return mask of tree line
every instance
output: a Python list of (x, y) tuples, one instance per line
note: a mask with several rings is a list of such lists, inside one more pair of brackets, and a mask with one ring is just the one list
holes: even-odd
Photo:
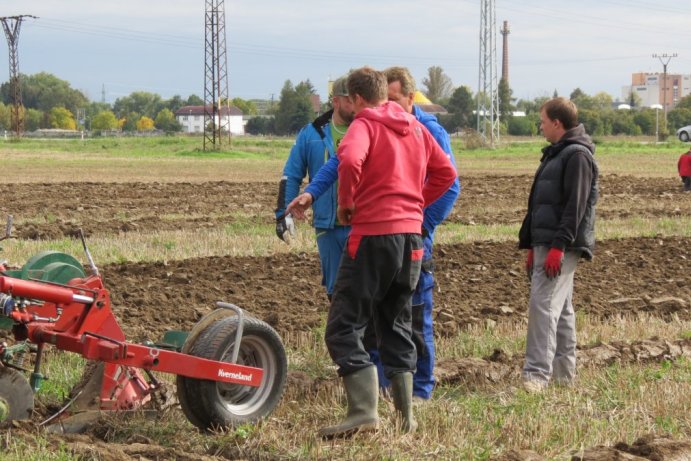
[[(117, 99), (113, 104), (90, 101), (81, 91), (71, 88), (69, 83), (49, 73), (43, 72), (32, 75), (22, 75), (20, 79), (24, 109), (25, 129), (31, 131), (41, 128), (141, 131), (157, 129), (169, 132), (179, 131), (181, 127), (173, 113), (183, 106), (205, 104), (196, 94), (184, 98), (178, 95), (165, 99), (154, 93), (138, 91)], [(592, 135), (655, 135), (657, 131), (662, 138), (680, 127), (691, 123), (691, 96), (683, 97), (667, 115), (667, 123), (655, 110), (641, 106), (639, 98), (633, 93), (627, 102), (631, 110), (617, 110), (612, 95), (602, 92), (590, 96), (577, 87), (567, 96), (578, 105), (580, 119)], [(312, 105), (316, 94), (314, 87), (307, 78), (295, 85), (289, 79), (284, 83), (278, 101), (232, 99), (230, 103), (250, 117), (246, 125), (246, 132), (253, 134), (293, 135), (317, 115), (329, 109), (329, 101), (316, 108)], [(479, 101), (488, 95), (473, 92), (465, 85), (456, 87), (440, 66), (431, 66), (422, 81), (421, 90), (431, 101), (444, 107), (449, 112), (438, 116), (440, 123), (452, 134), (477, 127), (476, 109)], [(499, 115), (501, 133), (513, 135), (537, 135), (539, 125), (539, 110), (543, 102), (557, 94), (541, 96), (532, 100), (514, 99), (508, 84), (502, 79), (499, 84)], [(5, 82), (0, 87), (0, 128), (10, 131), (12, 97), (9, 83)]]

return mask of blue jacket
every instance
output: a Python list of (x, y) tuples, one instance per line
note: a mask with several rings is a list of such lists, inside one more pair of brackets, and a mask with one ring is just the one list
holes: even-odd
[[(301, 129), (292, 148), (283, 170), (283, 176), (285, 180), (284, 203), (277, 206), (276, 217), (283, 215), (286, 207), (299, 193), (301, 184), (305, 176), (309, 175), (310, 182), (314, 180), (316, 174), (328, 159), (337, 159), (332, 137), (330, 122), (332, 112), (329, 111)], [(321, 188), (321, 195), (315, 198), (312, 206), (313, 212), (313, 226), (319, 228), (333, 228), (336, 221), (337, 199), (337, 185), (333, 182)]]
[[(460, 182), (458, 177), (447, 192), (424, 210), (423, 227), (427, 230), (430, 240), (432, 240), (436, 226), (442, 222), (450, 213), (461, 189)], [(311, 194), (315, 200), (321, 200), (323, 194), (332, 189), (338, 177), (338, 156), (332, 156), (312, 179), (304, 191)], [(438, 122), (436, 117), (423, 111), (418, 106), (413, 106), (413, 114), (428, 130), (443, 150), (449, 155), (451, 161), (455, 166), (455, 159), (451, 150), (450, 139), (448, 134)], [(430, 257), (427, 250), (426, 245), (425, 257)]]

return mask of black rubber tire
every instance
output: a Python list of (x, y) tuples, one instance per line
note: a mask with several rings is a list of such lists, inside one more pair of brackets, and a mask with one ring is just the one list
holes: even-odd
[[(199, 407), (198, 403), (198, 398), (194, 384), (196, 380), (179, 375), (176, 378), (177, 397), (183, 412), (190, 423), (199, 428), (203, 428), (208, 427), (209, 423), (204, 410)], [(190, 348), (188, 352), (191, 355), (199, 356), (199, 345), (208, 343), (217, 333), (221, 325), (221, 321), (216, 321), (205, 328), (203, 332), (199, 334), (195, 342)]]
[[(178, 397), (184, 412), (192, 424), (203, 430), (232, 427), (242, 424), (256, 422), (270, 414), (279, 402), (283, 394), (287, 376), (287, 359), (284, 347), (279, 335), (267, 323), (246, 315), (244, 320), (241, 344), (237, 364), (261, 368), (264, 372), (261, 385), (257, 387), (203, 380), (178, 376)], [(229, 317), (215, 322), (202, 333), (191, 347), (189, 354), (209, 359), (229, 362), (232, 353), (239, 317)]]
[(679, 133), (679, 137), (680, 141), (684, 142), (688, 142), (690, 138), (688, 133), (684, 131), (683, 131)]

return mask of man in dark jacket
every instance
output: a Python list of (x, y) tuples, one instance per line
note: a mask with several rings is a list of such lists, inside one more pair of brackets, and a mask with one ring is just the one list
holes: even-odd
[(572, 301), (574, 274), (579, 258), (592, 259), (595, 241), (594, 230), (595, 206), (598, 196), (598, 169), (593, 156), (595, 147), (582, 124), (578, 123), (577, 108), (569, 99), (555, 98), (546, 102), (541, 109), (541, 129), (545, 137), (551, 144), (542, 150), (543, 155), (530, 192), (527, 213), (519, 233), (519, 248), (528, 250), (526, 265), (531, 284), (525, 366), (522, 373), (524, 387), (527, 392), (541, 392), (551, 380), (564, 384), (573, 383), (576, 371), (576, 342), (575, 317)]

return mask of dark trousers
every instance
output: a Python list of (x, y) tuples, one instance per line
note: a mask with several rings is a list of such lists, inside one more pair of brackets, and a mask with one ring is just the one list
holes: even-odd
[(682, 176), (681, 178), (684, 185), (684, 190), (687, 191), (691, 191), (691, 176)]
[(411, 298), (418, 281), (423, 253), (422, 237), (418, 234), (394, 234), (377, 236), (350, 236), (344, 251), (335, 285), (326, 328), (325, 339), (330, 356), (338, 366), (338, 376), (345, 376), (360, 369), (371, 366), (370, 357), (363, 343), (368, 324), (372, 321), (385, 374), (389, 378), (398, 373), (415, 371), (416, 351), (412, 338), (412, 327)]

